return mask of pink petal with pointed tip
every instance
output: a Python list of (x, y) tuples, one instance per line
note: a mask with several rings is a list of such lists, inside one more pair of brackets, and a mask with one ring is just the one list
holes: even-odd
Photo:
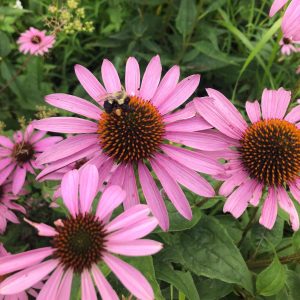
[(151, 286), (144, 276), (136, 269), (120, 259), (107, 253), (105, 253), (103, 258), (105, 262), (116, 276), (118, 277), (121, 282), (133, 295), (139, 299), (148, 300), (154, 300), (154, 294)]
[(269, 13), (269, 16), (272, 17), (289, 1), (287, 0), (274, 0)]
[(284, 119), (289, 122), (291, 123), (295, 123), (299, 121), (300, 119), (300, 105), (298, 105), (292, 109), (286, 116)]
[(197, 113), (194, 104), (194, 102), (188, 102), (184, 108), (171, 113), (163, 116), (163, 119), (165, 123), (170, 123), (182, 120), (185, 120), (194, 117)]
[(57, 295), (57, 299), (61, 299), (68, 300), (70, 299), (72, 283), (73, 276), (73, 272), (71, 269), (67, 269), (61, 281)]
[(126, 172), (126, 176), (124, 178), (123, 187), (126, 193), (126, 197), (123, 204), (124, 206), (125, 211), (135, 205), (139, 204), (139, 197), (134, 170), (132, 164), (127, 164), (125, 172)]
[(111, 186), (106, 189), (102, 195), (99, 203), (97, 208), (96, 217), (97, 215), (100, 220), (102, 220), (107, 216), (112, 213), (114, 209), (120, 205), (124, 200), (126, 195), (124, 191), (118, 186)]
[(108, 93), (113, 93), (121, 90), (121, 85), (119, 77), (117, 72), (114, 66), (109, 60), (105, 59), (104, 58), (101, 68), (101, 72), (104, 85), (107, 92)]
[(127, 94), (131, 96), (136, 95), (137, 95), (138, 91), (140, 87), (140, 70), (139, 65), (137, 61), (134, 57), (129, 57), (126, 64), (125, 79), (125, 86)]
[(198, 86), (200, 81), (200, 75), (191, 75), (183, 80), (177, 84), (176, 88), (173, 91), (163, 103), (159, 106), (159, 110), (162, 115), (164, 115), (172, 111), (184, 103), (194, 92)]
[(154, 172), (156, 174), (164, 189), (164, 190), (175, 207), (182, 216), (189, 220), (193, 219), (192, 218), (192, 211), (188, 201), (185, 196), (183, 192), (177, 183), (169, 174), (157, 161), (152, 159), (150, 162)]
[(6, 157), (8, 158), (4, 158), (0, 160), (0, 171), (4, 169), (12, 162), (12, 158), (10, 157)]
[(191, 132), (204, 130), (212, 128), (212, 125), (211, 125), (200, 116), (198, 115), (196, 116), (188, 119), (170, 123), (165, 126), (166, 131), (188, 132)]
[(81, 274), (81, 299), (84, 300), (97, 300), (97, 297), (93, 282), (88, 270), (86, 269), (85, 268)]
[(93, 119), (98, 121), (100, 117), (101, 113), (101, 112), (100, 108), (93, 104), (81, 98), (71, 95), (60, 93), (56, 93), (58, 94), (51, 94), (46, 96), (45, 99), (46, 102), (54, 106), (71, 112), (77, 114)]
[(11, 149), (15, 146), (14, 145), (12, 141), (8, 138), (4, 136), (0, 136), (0, 145), (1, 145), (6, 148)]
[(226, 197), (230, 194), (231, 194), (234, 188), (240, 185), (246, 181), (249, 176), (246, 172), (242, 171), (240, 171), (235, 173), (225, 181), (224, 182), (221, 186), (219, 190), (219, 194)]
[(148, 205), (152, 213), (157, 219), (161, 228), (165, 231), (167, 231), (169, 227), (169, 219), (167, 210), (163, 199), (149, 170), (144, 164), (140, 162), (138, 166), (139, 177), (142, 189)]
[(93, 74), (86, 68), (78, 64), (76, 64), (74, 68), (75, 69), (75, 73), (79, 81), (83, 87), (90, 96), (92, 98), (96, 101), (98, 102), (102, 95), (104, 95), (106, 92), (104, 88)]
[(38, 230), (38, 234), (41, 236), (47, 236), (49, 237), (54, 236), (58, 234), (56, 230), (52, 227), (46, 224), (42, 223), (36, 223), (29, 220), (25, 218), (23, 219), (29, 224), (34, 227)]
[(140, 97), (145, 100), (150, 100), (153, 96), (157, 89), (158, 85), (160, 81), (162, 69), (160, 58), (157, 54), (156, 56), (152, 58), (146, 68), (142, 81), (140, 91)]
[(41, 120), (37, 120), (32, 122), (33, 126), (37, 129), (51, 131), (49, 132), (64, 133), (96, 133), (98, 129), (97, 124), (88, 120), (83, 119), (74, 117), (53, 117), (49, 118), (46, 118)]

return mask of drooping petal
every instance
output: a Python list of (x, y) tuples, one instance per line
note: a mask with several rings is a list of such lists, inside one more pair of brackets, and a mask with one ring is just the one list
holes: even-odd
[(249, 202), (251, 205), (256, 206), (259, 204), (260, 199), (261, 199), (264, 186), (262, 183), (259, 183), (256, 187), (253, 193), (252, 197)]
[(285, 4), (289, 1), (287, 0), (274, 0), (274, 1), (271, 7), (269, 14), (270, 17), (273, 17)]
[(134, 57), (129, 57), (126, 64), (125, 79), (125, 86), (127, 94), (131, 96), (136, 95), (140, 87), (140, 70), (139, 65), (137, 61)]
[(184, 120), (178, 120), (180, 121), (170, 123), (165, 126), (165, 130), (168, 131), (186, 132), (190, 132), (199, 131), (212, 128), (212, 125), (211, 125), (200, 116), (196, 115), (195, 117)]
[(123, 187), (126, 193), (126, 197), (123, 204), (125, 209), (126, 210), (130, 208), (135, 205), (139, 204), (139, 196), (137, 188), (136, 180), (134, 172), (133, 165), (131, 164), (127, 164), (125, 172), (126, 172), (126, 176), (124, 178)]
[(158, 220), (160, 227), (165, 231), (167, 231), (169, 227), (169, 219), (167, 210), (163, 199), (148, 168), (142, 163), (140, 162), (138, 166), (139, 177), (142, 189), (148, 205), (150, 209), (153, 214)]
[(159, 110), (162, 115), (164, 115), (172, 111), (184, 103), (194, 92), (198, 86), (200, 81), (200, 75), (191, 75), (183, 80), (177, 84), (176, 88), (173, 91), (163, 103), (159, 106)]
[(219, 194), (226, 197), (232, 192), (234, 188), (240, 185), (244, 182), (246, 181), (246, 180), (249, 176), (247, 173), (241, 170), (242, 171), (237, 172), (230, 177), (226, 180), (224, 182), (221, 186), (219, 190)]
[(104, 85), (106, 89), (107, 93), (113, 93), (119, 91), (121, 91), (121, 84), (117, 71), (114, 66), (109, 60), (105, 59), (104, 58), (101, 68), (101, 72)]
[(105, 262), (113, 272), (117, 276), (121, 282), (133, 295), (139, 299), (148, 300), (154, 300), (154, 294), (151, 286), (149, 283), (141, 273), (141, 272), (136, 269), (120, 259), (107, 253), (106, 253), (103, 258)]
[(89, 70), (82, 66), (78, 64), (76, 64), (74, 68), (75, 69), (75, 73), (79, 81), (83, 87), (90, 96), (92, 98), (96, 101), (98, 102), (102, 95), (104, 95), (106, 92), (104, 88), (97, 79)]
[(93, 104), (83, 99), (76, 96), (60, 93), (56, 93), (58, 94), (51, 94), (46, 96), (45, 99), (46, 102), (56, 107), (75, 113), (98, 121), (100, 117), (101, 112), (100, 108)]
[(150, 100), (153, 96), (156, 91), (158, 84), (159, 84), (162, 70), (161, 61), (160, 63), (160, 58), (157, 54), (156, 56), (152, 58), (146, 68), (142, 81), (140, 91), (140, 97), (145, 100)]
[(264, 89), (261, 102), (262, 112), (263, 119), (283, 119), (291, 99), (291, 92), (287, 91), (282, 88), (281, 88), (277, 90), (272, 90)]
[(81, 299), (84, 300), (97, 300), (97, 297), (93, 282), (88, 270), (86, 269), (85, 268), (81, 274)]
[(75, 217), (79, 212), (78, 192), (79, 182), (79, 175), (78, 170), (72, 170), (65, 174), (63, 178), (62, 177), (61, 187), (61, 191), (63, 200), (65, 205), (69, 211), (72, 216)]
[(0, 175), (0, 185), (2, 185), (13, 171), (16, 165), (16, 163), (12, 163), (5, 168), (6, 169), (1, 170)]
[(53, 270), (56, 268), (59, 263), (59, 260), (51, 259), (28, 268), (12, 275), (3, 281), (0, 285), (0, 294), (7, 295), (12, 295), (23, 291), (31, 287), (42, 279), (46, 276)]
[(91, 271), (94, 279), (94, 281), (103, 300), (118, 300), (119, 298), (116, 293), (111, 286), (107, 280), (103, 275), (99, 269), (97, 265), (94, 264), (92, 267)]
[(41, 236), (49, 236), (47, 237), (56, 236), (54, 235), (58, 234), (56, 230), (52, 227), (46, 224), (42, 223), (36, 223), (29, 220), (25, 218), (23, 219), (29, 224), (34, 227), (38, 230), (38, 234)]
[(93, 165), (86, 165), (82, 170), (80, 174), (79, 194), (80, 196), (80, 211), (83, 213), (87, 213), (90, 211), (92, 203), (98, 191), (99, 175), (97, 168)]
[(159, 242), (151, 240), (143, 239), (139, 240), (138, 240), (119, 242), (107, 242), (106, 247), (106, 249), (110, 252), (121, 255), (130, 256), (145, 256), (152, 255), (158, 252), (162, 249), (163, 245)]
[(49, 132), (64, 133), (96, 133), (97, 131), (97, 124), (88, 120), (83, 119), (74, 117), (50, 117), (52, 118), (47, 118), (40, 120), (36, 120), (32, 122), (33, 126), (37, 129), (51, 131)]
[(175, 65), (165, 74), (160, 83), (151, 101), (154, 106), (159, 107), (167, 98), (172, 92), (175, 88), (178, 82), (180, 74), (180, 67)]
[(163, 116), (163, 117), (165, 123), (170, 123), (174, 122), (191, 118), (195, 116), (196, 114), (196, 110), (193, 102), (189, 102), (184, 108), (171, 113)]
[(109, 186), (103, 193), (97, 208), (96, 214), (100, 220), (102, 220), (113, 212), (113, 210), (121, 204), (124, 200), (126, 195), (124, 191), (118, 186)]
[(263, 205), (261, 216), (259, 220), (259, 223), (269, 229), (272, 229), (274, 225), (276, 220), (278, 207), (277, 206), (277, 196), (275, 191), (273, 187), (269, 187), (268, 194)]
[(67, 269), (61, 281), (57, 295), (57, 299), (61, 299), (68, 300), (70, 299), (72, 283), (73, 276), (73, 272), (71, 269)]
[(190, 220), (192, 219), (192, 211), (188, 201), (185, 196), (183, 192), (177, 183), (161, 165), (155, 160), (151, 160), (150, 162), (153, 169), (158, 178), (162, 185), (166, 193), (173, 204), (180, 214), (187, 219)]
[(261, 113), (260, 106), (258, 102), (258, 101), (251, 102), (247, 101), (246, 104), (246, 111), (251, 122), (253, 123), (257, 122), (261, 120)]
[(49, 256), (53, 253), (53, 248), (49, 247), (39, 248), (41, 249), (30, 250), (22, 253), (4, 257), (0, 259), (0, 275), (3, 275), (11, 273), (28, 267), (36, 264), (43, 260), (45, 258)]

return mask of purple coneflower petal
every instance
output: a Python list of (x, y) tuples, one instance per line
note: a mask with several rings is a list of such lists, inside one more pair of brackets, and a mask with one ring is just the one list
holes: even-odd
[(92, 274), (94, 279), (94, 281), (103, 300), (118, 300), (119, 298), (116, 293), (111, 286), (107, 280), (103, 275), (99, 269), (97, 265), (94, 264), (91, 269)]
[(157, 219), (161, 228), (165, 231), (167, 231), (169, 227), (169, 219), (167, 210), (163, 199), (148, 168), (142, 163), (139, 163), (138, 167), (139, 177), (142, 189), (148, 205), (150, 209), (153, 214)]
[(6, 157), (8, 158), (5, 158), (1, 160), (0, 161), (0, 170), (2, 170), (6, 168), (12, 161), (12, 158), (10, 157)]
[(35, 128), (52, 132), (67, 133), (96, 133), (98, 128), (96, 123), (95, 123), (91, 121), (79, 118), (73, 117), (52, 117), (50, 118), (46, 118), (41, 120), (37, 120), (32, 122)]
[(273, 17), (285, 4), (289, 1), (287, 0), (274, 0), (274, 1), (271, 7), (269, 14), (270, 17)]
[(250, 204), (254, 206), (257, 206), (258, 205), (262, 195), (262, 193), (264, 186), (262, 183), (258, 183), (253, 193), (252, 197), (249, 201)]
[(97, 300), (97, 297), (93, 282), (88, 270), (87, 269), (83, 269), (85, 270), (81, 273), (81, 299), (84, 300)]
[(212, 128), (212, 125), (211, 125), (201, 117), (198, 115), (195, 117), (170, 123), (168, 123), (165, 127), (166, 131), (189, 132), (191, 132), (204, 130)]
[(290, 184), (289, 187), (291, 192), (293, 196), (297, 201), (299, 204), (300, 202), (300, 191), (296, 185), (294, 184)]
[(300, 105), (298, 105), (292, 109), (286, 116), (284, 119), (289, 122), (291, 123), (295, 123), (299, 121), (300, 119)]
[(28, 268), (12, 275), (0, 284), (0, 293), (6, 295), (10, 295), (18, 293), (27, 289), (31, 287), (42, 279), (49, 274), (52, 270), (56, 268), (59, 263), (58, 260), (51, 259)]
[(246, 111), (251, 122), (253, 123), (257, 122), (261, 120), (261, 113), (260, 106), (258, 102), (258, 101), (251, 102), (247, 101), (246, 104)]
[(153, 96), (156, 91), (157, 88), (160, 81), (162, 69), (160, 58), (157, 54), (156, 56), (152, 58), (146, 68), (142, 81), (140, 91), (140, 97), (145, 100), (150, 100)]
[(139, 204), (139, 198), (137, 186), (133, 166), (132, 164), (127, 164), (125, 172), (126, 172), (126, 176), (124, 178), (123, 187), (126, 193), (126, 197), (123, 204), (125, 209), (126, 210), (130, 208), (135, 205)]
[(16, 165), (16, 163), (12, 163), (9, 165), (4, 169), (0, 172), (0, 185), (2, 185), (6, 179), (7, 179), (14, 169)]
[(71, 95), (60, 93), (55, 93), (57, 94), (52, 94), (48, 95), (45, 97), (45, 101), (53, 106), (72, 112), (98, 121), (102, 112), (99, 107), (81, 98)]
[(268, 194), (263, 205), (261, 216), (260, 215), (259, 223), (269, 229), (272, 229), (275, 223), (277, 215), (278, 210), (276, 193), (273, 187), (269, 187)]
[(57, 136), (53, 136), (55, 137), (48, 137), (35, 143), (34, 146), (34, 150), (40, 152), (42, 152), (48, 150), (49, 148), (50, 147), (59, 142), (64, 138)]
[(231, 177), (224, 181), (219, 190), (219, 194), (226, 197), (234, 190), (234, 188), (240, 185), (246, 181), (249, 176), (248, 174), (243, 171), (239, 171), (239, 172), (234, 173)]
[(134, 57), (129, 57), (126, 64), (125, 79), (125, 86), (127, 94), (131, 96), (139, 94), (138, 93), (138, 91), (140, 87), (140, 70), (139, 65), (137, 61)]
[(193, 102), (189, 102), (185, 107), (185, 108), (179, 110), (173, 113), (168, 114), (163, 116), (164, 122), (166, 123), (170, 123), (191, 118), (195, 116), (196, 114), (196, 110)]
[(154, 294), (152, 288), (141, 272), (136, 269), (130, 265), (118, 258), (109, 254), (105, 254), (103, 258), (105, 262), (119, 279), (124, 286), (136, 297), (140, 299), (147, 300), (154, 300)]
[(85, 90), (90, 96), (93, 99), (98, 102), (102, 95), (106, 94), (106, 90), (104, 88), (97, 79), (89, 70), (82, 66), (78, 64), (76, 64), (74, 68), (75, 69), (75, 73), (79, 81)]
[(57, 295), (57, 299), (63, 299), (68, 300), (70, 299), (71, 291), (73, 276), (73, 272), (71, 269), (67, 269), (61, 281)]
[(101, 68), (101, 72), (104, 85), (107, 92), (108, 93), (113, 93), (119, 91), (121, 91), (121, 85), (120, 81), (119, 76), (114, 66), (109, 60), (105, 59), (104, 58)]
[(6, 148), (12, 149), (14, 146), (14, 145), (9, 138), (8, 138), (4, 136), (0, 136), (0, 145), (1, 145)]
[(29, 220), (25, 218), (23, 219), (29, 224), (34, 227), (38, 230), (38, 234), (41, 236), (45, 236), (49, 237), (54, 236), (58, 234), (56, 230), (52, 227), (46, 224), (42, 223), (36, 223)]

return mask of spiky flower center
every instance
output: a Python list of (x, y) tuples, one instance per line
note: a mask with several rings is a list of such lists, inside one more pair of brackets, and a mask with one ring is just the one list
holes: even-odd
[(59, 259), (61, 263), (66, 269), (69, 268), (73, 269), (75, 273), (80, 273), (85, 269), (90, 269), (93, 263), (97, 263), (101, 260), (103, 252), (105, 248), (105, 241), (106, 233), (104, 229), (104, 224), (94, 215), (88, 213), (86, 214), (78, 214), (75, 218), (71, 217), (62, 221), (64, 226), (57, 226), (58, 234), (53, 239), (53, 246), (55, 249), (54, 256)]
[(30, 143), (26, 142), (16, 143), (15, 145), (12, 152), (12, 157), (18, 162), (16, 163), (22, 164), (27, 162), (33, 159), (34, 154), (34, 150), (32, 145)]
[(248, 127), (241, 141), (241, 146), (239, 149), (241, 156), (242, 164), (251, 177), (268, 186), (280, 186), (293, 181), (299, 177), (300, 167), (300, 131), (295, 125), (284, 120), (275, 119), (271, 119), (257, 122)]
[(37, 35), (36, 35), (31, 38), (31, 42), (34, 44), (40, 44), (41, 42), (41, 37)]
[(137, 161), (151, 157), (154, 153), (158, 151), (163, 140), (163, 136), (165, 132), (165, 128), (162, 117), (157, 108), (152, 105), (150, 101), (144, 101), (143, 99), (136, 97), (130, 97), (128, 108), (125, 110), (120, 109), (119, 113), (114, 112), (108, 113), (104, 112), (101, 116), (98, 126), (98, 131), (100, 139), (100, 143), (104, 152), (111, 157), (117, 162), (130, 162)]
[(283, 39), (283, 43), (286, 45), (290, 44), (291, 42), (292, 41), (288, 38), (284, 37)]

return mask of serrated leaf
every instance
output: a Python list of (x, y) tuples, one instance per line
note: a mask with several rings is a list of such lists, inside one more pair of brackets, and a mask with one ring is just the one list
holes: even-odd
[(221, 280), (225, 282), (238, 284), (247, 290), (252, 293), (253, 289), (251, 277), (251, 274), (239, 250), (235, 245), (232, 239), (228, 234), (224, 227), (213, 217), (203, 216), (200, 221), (192, 230), (184, 232), (180, 237), (180, 241), (182, 246), (181, 250), (181, 254), (185, 263), (184, 265), (191, 271), (198, 275)]
[(283, 288), (286, 281), (286, 274), (284, 266), (281, 264), (277, 256), (275, 256), (273, 261), (270, 266), (269, 266), (264, 270), (257, 276), (256, 285), (257, 290), (258, 294), (259, 294), (263, 296), (271, 296), (276, 294)]
[(197, 8), (194, 0), (181, 0), (178, 14), (176, 18), (176, 27), (181, 34), (185, 37), (190, 33), (192, 32), (195, 20), (196, 20), (197, 12)]
[(159, 266), (156, 271), (157, 277), (159, 279), (163, 281), (167, 282), (172, 285), (179, 291), (183, 293), (188, 299), (195, 300), (200, 300), (200, 298), (194, 282), (190, 272), (178, 271), (176, 271), (169, 266), (165, 265), (159, 265)]

